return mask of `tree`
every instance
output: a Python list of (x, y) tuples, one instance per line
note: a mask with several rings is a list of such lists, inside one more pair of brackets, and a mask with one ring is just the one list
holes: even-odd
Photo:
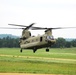
[(65, 47), (70, 48), (72, 46), (71, 43), (72, 42), (66, 41)]
[(57, 40), (56, 38), (56, 43), (51, 47), (58, 48), (64, 48), (66, 44), (66, 40), (63, 38), (58, 38)]
[(72, 46), (75, 47), (76, 47), (76, 39), (72, 41), (71, 42)]

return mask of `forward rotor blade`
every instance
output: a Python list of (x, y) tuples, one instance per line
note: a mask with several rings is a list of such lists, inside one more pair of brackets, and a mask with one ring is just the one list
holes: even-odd
[[(7, 25), (18, 26), (23, 27), (27, 27), (29, 26), (23, 25), (13, 24), (9, 24)], [(34, 23), (30, 24), (32, 25), (36, 24)]]
[(32, 27), (35, 23), (32, 23), (32, 24), (26, 27), (25, 30), (26, 30)]
[(29, 26), (21, 25), (13, 24), (9, 24), (7, 25), (18, 26), (23, 27), (27, 27)]
[(0, 27), (0, 29), (25, 29), (23, 28), (16, 28), (4, 27)]
[[(10, 25), (15, 26), (26, 27), (31, 27), (29, 26), (24, 25), (12, 24), (7, 24)], [(31, 25), (32, 29), (32, 30), (41, 29), (46, 29), (48, 28), (36, 27), (32, 27)], [(36, 24), (34, 23), (30, 24), (32, 25)]]

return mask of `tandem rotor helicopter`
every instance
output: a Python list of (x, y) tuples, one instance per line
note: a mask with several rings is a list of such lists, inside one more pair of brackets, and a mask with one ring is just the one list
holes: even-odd
[[(34, 53), (38, 50), (36, 49), (45, 48), (46, 48), (46, 52), (49, 52), (49, 47), (52, 47), (50, 46), (56, 43), (56, 41), (53, 36), (52, 34), (52, 30), (55, 29), (59, 29), (72, 28), (76, 28), (76, 27), (63, 27), (51, 28), (37, 27), (32, 26), (36, 23), (33, 23), (28, 26), (23, 25), (11, 24), (7, 24), (10, 25), (15, 26), (19, 26), (22, 28), (10, 28), (4, 27), (0, 27), (2, 29), (23, 29), (21, 38), (20, 39), (20, 43), (19, 41), (20, 45), (20, 49), (21, 48), (20, 52), (22, 52), (23, 49), (32, 49)], [(45, 30), (45, 34), (44, 34), (40, 36), (31, 36), (31, 31), (30, 33), (29, 29), (34, 30)]]

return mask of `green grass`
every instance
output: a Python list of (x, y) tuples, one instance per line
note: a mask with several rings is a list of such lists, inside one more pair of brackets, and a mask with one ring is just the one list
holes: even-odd
[(19, 48), (0, 48), (0, 72), (13, 72), (17, 73), (15, 72), (20, 73), (38, 73), (53, 74), (69, 74), (73, 75), (73, 74), (75, 75), (76, 73), (76, 48), (68, 48), (60, 49), (58, 48), (54, 49), (50, 49), (50, 52), (45, 52), (45, 49), (41, 49), (39, 50), (35, 53), (32, 52), (32, 50), (24, 50), (23, 53), (21, 53), (19, 52)]

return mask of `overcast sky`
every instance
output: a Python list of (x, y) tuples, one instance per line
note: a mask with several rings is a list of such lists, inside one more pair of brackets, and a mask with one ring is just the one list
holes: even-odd
[[(31, 24), (32, 23), (37, 23), (33, 26), (46, 27), (76, 27), (76, 0), (0, 0), (0, 27), (12, 27), (14, 26), (9, 26), (8, 23), (18, 24), (27, 25)], [(53, 30), (53, 35), (56, 39), (58, 37), (71, 38), (76, 38), (76, 29), (64, 29), (60, 30)], [(11, 34), (20, 36), (21, 35), (21, 31), (23, 30), (6, 30), (0, 29), (0, 34)], [(31, 33), (32, 31), (32, 35), (44, 34), (44, 33), (43, 29), (42, 31), (33, 31), (32, 29)]]

